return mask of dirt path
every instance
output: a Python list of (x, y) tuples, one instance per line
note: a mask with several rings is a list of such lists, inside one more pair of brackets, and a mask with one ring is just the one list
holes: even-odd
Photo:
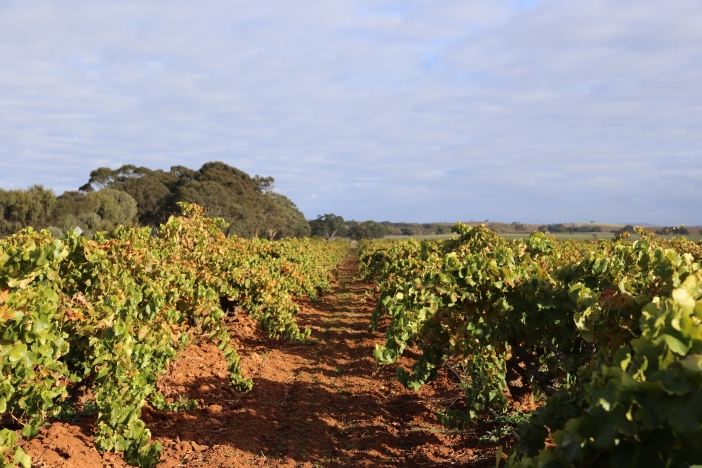
[[(406, 390), (396, 381), (394, 366), (380, 369), (372, 359), (373, 347), (383, 339), (382, 333), (366, 331), (374, 305), (371, 300), (362, 302), (364, 294), (373, 285), (357, 281), (357, 263), (352, 251), (340, 268), (334, 291), (317, 302), (300, 301), (299, 324), (312, 329), (313, 344), (297, 345), (270, 339), (242, 314), (232, 320), (238, 321), (233, 339), (242, 356), (245, 373), (254, 379), (254, 390), (244, 395), (229, 388), (223, 356), (213, 345), (202, 343), (189, 346), (175, 362), (163, 381), (162, 391), (167, 395), (185, 394), (200, 401), (200, 408), (192, 412), (165, 413), (146, 408), (143, 414), (154, 437), (165, 446), (160, 466), (225, 467), (256, 466), (494, 466), (494, 448), (479, 443), (472, 434), (452, 434), (437, 424), (434, 413), (437, 408), (460, 397), (456, 387), (444, 371), (438, 381), (426, 386), (418, 393)], [(98, 454), (92, 444), (92, 421), (87, 417), (76, 423), (56, 423), (26, 447), (38, 466), (126, 466), (118, 454)]]

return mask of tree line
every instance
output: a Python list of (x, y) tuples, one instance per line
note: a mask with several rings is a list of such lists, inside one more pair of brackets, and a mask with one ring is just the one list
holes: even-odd
[(178, 202), (194, 203), (204, 207), (206, 216), (224, 218), (229, 224), (224, 234), (245, 237), (265, 237), (270, 239), (310, 236), (311, 232), (310, 224), (292, 201), (283, 195), (272, 191), (274, 182), (272, 177), (251, 176), (222, 162), (208, 162), (198, 170), (175, 165), (168, 171), (125, 165), (117, 169), (99, 168), (91, 172), (88, 182), (76, 191), (68, 191), (58, 196), (50, 189), (35, 185), (25, 190), (0, 190), (0, 236), (12, 234), (27, 226), (48, 230), (60, 237), (70, 229), (79, 227), (87, 238), (97, 231), (109, 230), (120, 224), (126, 226), (134, 224), (156, 227), (165, 222), (171, 215), (180, 213)]
[(312, 235), (326, 238), (330, 240), (337, 238), (346, 238), (354, 240), (382, 238), (389, 235), (403, 235), (407, 236), (420, 235), (450, 234), (451, 223), (405, 223), (401, 222), (395, 223), (387, 221), (377, 222), (372, 220), (360, 222), (353, 220), (346, 220), (341, 216), (333, 214), (324, 214), (310, 221)]
[[(85, 236), (91, 239), (95, 232), (111, 230), (118, 225), (136, 225), (157, 227), (166, 222), (169, 216), (181, 213), (177, 202), (196, 203), (204, 208), (206, 216), (223, 218), (229, 224), (224, 234), (248, 238), (265, 237), (271, 240), (290, 237), (318, 236), (332, 240), (336, 238), (349, 238), (354, 240), (380, 238), (392, 234), (414, 235), (437, 232), (436, 225), (344, 220), (340, 215), (324, 214), (309, 222), (290, 199), (273, 191), (275, 180), (271, 177), (254, 176), (221, 162), (208, 162), (198, 170), (176, 165), (167, 171), (126, 164), (117, 169), (101, 168), (92, 171), (88, 181), (76, 191), (67, 191), (58, 196), (50, 189), (35, 185), (23, 190), (0, 190), (0, 236), (11, 235), (28, 226), (51, 231), (54, 236), (62, 238), (69, 229), (80, 228)], [(449, 229), (441, 224), (438, 229), (439, 234)]]
[(578, 226), (567, 226), (560, 224), (554, 224), (542, 225), (537, 229), (541, 232), (558, 233), (593, 233), (602, 232), (601, 226), (590, 226), (586, 225)]

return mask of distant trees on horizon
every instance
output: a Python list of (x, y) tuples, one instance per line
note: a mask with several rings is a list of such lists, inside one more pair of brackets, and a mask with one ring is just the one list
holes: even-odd
[[(198, 170), (176, 165), (168, 171), (125, 165), (117, 169), (99, 168), (91, 172), (88, 182), (75, 191), (67, 191), (58, 196), (50, 189), (35, 184), (27, 189), (9, 190), (0, 189), (0, 236), (10, 235), (27, 226), (51, 231), (56, 237), (62, 237), (68, 230), (79, 227), (89, 239), (96, 231), (110, 230), (119, 225), (136, 225), (157, 227), (172, 215), (181, 213), (177, 203), (183, 201), (202, 205), (208, 217), (220, 217), (229, 223), (224, 234), (250, 238), (263, 237), (273, 240), (288, 237), (320, 236), (330, 240), (340, 237), (355, 240), (380, 238), (390, 235), (414, 236), (450, 234), (452, 223), (411, 223), (344, 220), (342, 216), (331, 214), (320, 215), (309, 221), (288, 197), (273, 191), (275, 181), (272, 177), (252, 176), (222, 162), (208, 162)], [(548, 224), (528, 227), (521, 222), (503, 223), (486, 221), (486, 227), (500, 234), (520, 234), (534, 230), (553, 233), (602, 233), (602, 226), (585, 225)], [(657, 234), (688, 235), (689, 231), (684, 225), (679, 227), (666, 227), (656, 231)], [(626, 226), (615, 233), (633, 232), (633, 226)]]
[(542, 232), (557, 233), (593, 233), (602, 232), (602, 228), (599, 226), (590, 226), (586, 225), (580, 226), (567, 226), (560, 224), (553, 224), (543, 225), (539, 226), (538, 230)]
[(209, 162), (196, 171), (179, 165), (166, 171), (128, 165), (116, 169), (99, 168), (91, 172), (89, 181), (77, 191), (68, 191), (57, 197), (51, 189), (36, 185), (24, 190), (0, 190), (0, 235), (8, 235), (30, 225), (38, 229), (46, 228), (58, 236), (75, 227), (80, 227), (88, 238), (97, 230), (109, 230), (120, 224), (125, 225), (136, 224), (155, 227), (166, 221), (170, 215), (180, 213), (177, 202), (184, 201), (201, 205), (208, 216), (224, 218), (229, 224), (225, 234), (246, 237), (266, 237), (270, 239), (309, 236), (311, 232), (310, 224), (292, 201), (283, 195), (272, 191), (274, 181), (272, 177), (251, 176), (222, 162)]

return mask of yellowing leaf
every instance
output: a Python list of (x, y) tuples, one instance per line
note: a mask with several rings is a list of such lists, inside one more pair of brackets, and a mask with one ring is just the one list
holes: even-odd
[(27, 346), (23, 343), (18, 343), (12, 348), (8, 356), (10, 362), (14, 362), (18, 361), (26, 356), (27, 350)]

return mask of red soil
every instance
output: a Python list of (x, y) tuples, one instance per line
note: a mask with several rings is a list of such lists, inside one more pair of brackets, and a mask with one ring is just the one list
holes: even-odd
[[(494, 466), (495, 447), (479, 443), (474, 431), (454, 432), (445, 430), (436, 420), (435, 410), (460, 400), (461, 395), (451, 375), (443, 368), (439, 379), (416, 392), (405, 389), (395, 380), (395, 367), (380, 368), (371, 357), (375, 344), (384, 342), (382, 332), (366, 332), (374, 304), (363, 297), (373, 284), (358, 282), (356, 260), (351, 254), (341, 267), (334, 291), (315, 302), (300, 300), (300, 327), (311, 327), (314, 344), (297, 345), (270, 339), (242, 312), (232, 319), (232, 342), (240, 352), (246, 375), (254, 379), (254, 389), (245, 395), (229, 387), (224, 358), (215, 346), (205, 342), (194, 344), (184, 350), (161, 381), (161, 390), (168, 396), (186, 395), (200, 401), (200, 406), (195, 411), (171, 413), (145, 408), (142, 415), (153, 435), (164, 447), (160, 467), (305, 466)], [(92, 443), (93, 418), (83, 418), (77, 423), (55, 422), (35, 439), (23, 444), (36, 466), (55, 467), (127, 467), (120, 454), (98, 452)], [(412, 362), (404, 357), (400, 364), (407, 366)]]

